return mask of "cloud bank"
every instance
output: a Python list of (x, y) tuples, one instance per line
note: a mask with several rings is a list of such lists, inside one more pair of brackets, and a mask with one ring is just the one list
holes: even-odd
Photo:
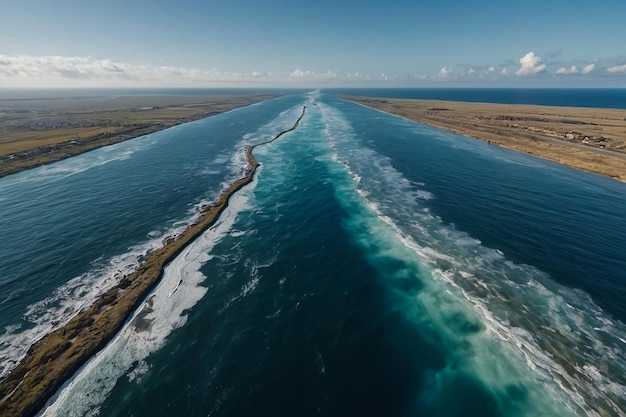
[(457, 85), (481, 83), (485, 85), (502, 85), (507, 82), (516, 84), (515, 78), (521, 79), (528, 76), (529, 82), (546, 84), (555, 79), (551, 75), (567, 76), (577, 74), (572, 80), (585, 78), (590, 81), (622, 78), (626, 73), (626, 65), (619, 65), (597, 62), (579, 67), (575, 65), (561, 67), (548, 73), (542, 59), (533, 52), (529, 52), (519, 59), (520, 66), (513, 78), (506, 66), (457, 65), (440, 67), (436, 72), (415, 72), (402, 75), (379, 72), (372, 74), (357, 72), (318, 71), (298, 68), (293, 70), (278, 72), (251, 71), (247, 72), (231, 72), (214, 69), (199, 69), (174, 66), (141, 65), (91, 57), (0, 55), (0, 87), (186, 87), (190, 88), (213, 87), (323, 87), (356, 86), (371, 87), (398, 86), (429, 86), (434, 84)]
[(173, 80), (191, 85), (195, 82), (234, 81), (244, 78), (255, 79), (255, 73), (244, 74), (221, 72), (214, 69), (210, 70), (200, 70), (169, 66), (135, 65), (90, 57), (43, 56), (39, 57), (24, 55), (12, 56), (0, 55), (0, 81), (12, 80), (16, 83), (35, 86), (44, 85), (57, 85), (61, 86), (91, 84), (95, 81), (102, 85), (156, 85)]
[(284, 87), (350, 85), (366, 85), (370, 83), (393, 81), (399, 77), (382, 72), (374, 75), (352, 72), (321, 71), (298, 69), (292, 71), (272, 72), (252, 71), (248, 73), (230, 72), (213, 69), (208, 70), (169, 66), (139, 65), (89, 57), (41, 56), (18, 55), (14, 56), (0, 55), (0, 87), (168, 87), (172, 86), (183, 87), (208, 87), (275, 86)]

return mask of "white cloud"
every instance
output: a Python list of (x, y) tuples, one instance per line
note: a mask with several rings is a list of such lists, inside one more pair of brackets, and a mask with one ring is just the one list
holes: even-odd
[(625, 65), (615, 66), (609, 68), (606, 70), (610, 73), (626, 73), (626, 63)]
[(562, 67), (555, 71), (556, 76), (557, 75), (564, 75), (575, 74), (579, 73), (583, 75), (586, 75), (592, 72), (595, 68), (595, 64), (592, 63), (585, 66), (579, 71), (576, 66), (572, 66), (569, 68)]
[(139, 65), (89, 57), (43, 56), (15, 55), (17, 56), (0, 55), (0, 87), (162, 87), (171, 86), (194, 87), (231, 86), (285, 85), (285, 83), (310, 86), (331, 83), (337, 80), (349, 82), (369, 79), (369, 76), (356, 73), (338, 73), (331, 71), (321, 72), (297, 69), (291, 72), (263, 72), (259, 71), (243, 72), (231, 72), (214, 69), (202, 69), (171, 66)]
[(297, 70), (292, 71), (289, 76), (292, 78), (303, 78), (308, 77), (312, 75), (312, 72), (310, 71), (303, 71), (299, 69), (295, 69)]
[(363, 74), (357, 71), (358, 72), (351, 73), (353, 72), (348, 72), (345, 76), (346, 79), (351, 80), (369, 80), (370, 78), (371, 77), (367, 74)]
[[(517, 70), (494, 66), (474, 68), (468, 66), (455, 72), (452, 66), (443, 66), (437, 73), (426, 75), (420, 73), (402, 76), (385, 72), (376, 73), (320, 71), (298, 68), (294, 70), (267, 72), (258, 70), (247, 72), (231, 72), (214, 69), (203, 69), (161, 65), (141, 65), (89, 57), (6, 55), (0, 55), (0, 87), (236, 87), (269, 86), (315, 87), (349, 85), (357, 86), (423, 83), (427, 80), (442, 82), (490, 80), (498, 79), (498, 73), (505, 77), (514, 71), (517, 76), (533, 75), (545, 71), (546, 65), (541, 63), (541, 58), (530, 52), (519, 60), (521, 67)], [(596, 63), (579, 68), (575, 66), (560, 68), (553, 73), (558, 75), (579, 74), (586, 75), (597, 70)], [(608, 73), (626, 73), (626, 65), (607, 68)]]
[(519, 76), (524, 76), (536, 74), (544, 70), (546, 66), (545, 64), (538, 64), (541, 62), (541, 58), (531, 51), (524, 56), (519, 60), (521, 67), (514, 73)]
[(186, 85), (208, 84), (219, 82), (234, 82), (247, 79), (251, 80), (264, 77), (260, 72), (244, 73), (221, 72), (215, 69), (204, 70), (170, 66), (137, 65), (90, 57), (40, 56), (19, 55), (13, 56), (0, 55), (0, 85), (15, 86), (109, 86), (128, 85), (139, 86)]
[(435, 77), (443, 79), (448, 78), (452, 72), (452, 69), (453, 68), (444, 66), (444, 67), (441, 68), (439, 72)]
[(572, 67), (568, 69), (563, 67), (558, 69), (555, 73), (555, 74), (559, 75), (563, 75), (574, 74), (578, 73), (578, 70), (576, 66), (572, 66)]
[(339, 76), (336, 72), (329, 71), (321, 73), (315, 71), (307, 70), (304, 71), (299, 69), (296, 69), (289, 74), (289, 78), (293, 80), (304, 81), (310, 81), (331, 80), (339, 78)]
[(591, 73), (595, 68), (595, 64), (592, 63), (587, 65), (581, 70), (581, 74), (586, 74), (584, 75)]

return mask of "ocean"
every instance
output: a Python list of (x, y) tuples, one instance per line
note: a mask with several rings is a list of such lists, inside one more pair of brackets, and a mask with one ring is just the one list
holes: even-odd
[(246, 171), (245, 145), (264, 142), (292, 126), (306, 105), (306, 113), (297, 130), (253, 151), (261, 165), (254, 181), (236, 194), (221, 219), (167, 266), (162, 280), (145, 301), (150, 310), (139, 309), (113, 341), (81, 369), (46, 406), (41, 416), (233, 416), (237, 415), (402, 416), (617, 416), (626, 414), (626, 216), (626, 184), (538, 159), (383, 113), (336, 98), (333, 91), (289, 91), (282, 97), (158, 132), (0, 179), (0, 379), (8, 373), (36, 339), (67, 321), (140, 264), (147, 254), (193, 221), (203, 207)]
[(479, 102), (509, 104), (522, 104), (552, 106), (605, 108), (626, 109), (626, 88), (604, 88), (598, 89), (588, 88), (441, 88), (356, 88), (352, 89), (344, 89), (324, 90), (328, 93), (360, 96), (383, 97), (407, 99), (442, 100), (468, 102)]

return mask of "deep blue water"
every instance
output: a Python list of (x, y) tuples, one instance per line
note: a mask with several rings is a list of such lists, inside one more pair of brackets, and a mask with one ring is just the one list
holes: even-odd
[(133, 269), (146, 253), (192, 220), (200, 208), (245, 171), (245, 144), (263, 142), (293, 124), (306, 104), (306, 115), (297, 130), (254, 152), (261, 165), (255, 181), (236, 195), (220, 220), (174, 260), (141, 311), (106, 349), (85, 367), (46, 410), (43, 415), (166, 415), (170, 416), (297, 415), (429, 416), (622, 415), (626, 412), (626, 340), (625, 316), (626, 185), (368, 109), (318, 91), (289, 95), (95, 151), (0, 180), (0, 230), (12, 238), (0, 240), (0, 356), (8, 369), (45, 330), (58, 326)]
[[(337, 89), (323, 89), (324, 93), (396, 98), (445, 100), (471, 102), (482, 102), (512, 104), (530, 104), (556, 106), (589, 107), (626, 109), (626, 88), (339, 88)], [(2, 99), (42, 99), (76, 97), (111, 97), (131, 95), (180, 95), (241, 94), (267, 93), (276, 94), (302, 94), (307, 90), (277, 88), (269, 89), (233, 88), (211, 89), (169, 88), (151, 89), (147, 88), (139, 89), (0, 89), (0, 104)]]
[(588, 107), (626, 109), (626, 89), (614, 88), (582, 88), (578, 89), (556, 88), (427, 88), (362, 89), (341, 89), (325, 90), (325, 92), (336, 94), (357, 95), (379, 97), (414, 99), (426, 99), (471, 102), (481, 102), (511, 104), (528, 104), (554, 106)]

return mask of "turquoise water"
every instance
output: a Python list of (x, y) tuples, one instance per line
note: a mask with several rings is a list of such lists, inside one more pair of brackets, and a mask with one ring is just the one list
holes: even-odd
[(49, 405), (42, 415), (245, 415), (422, 415), (429, 416), (620, 415), (626, 411), (626, 329), (624, 325), (626, 222), (626, 185), (615, 181), (562, 167), (375, 111), (316, 92), (291, 95), (140, 138), (0, 180), (1, 229), (11, 238), (0, 241), (0, 316), (4, 333), (0, 335), (0, 353), (5, 373), (48, 328), (58, 326), (116, 282), (151, 250), (190, 222), (202, 207), (245, 170), (244, 145), (262, 142), (294, 124), (305, 104), (308, 111), (297, 130), (254, 152), (261, 166), (255, 181), (238, 193), (218, 223), (168, 265), (162, 282), (147, 299), (143, 322), (133, 319), (109, 346), (86, 365)]

